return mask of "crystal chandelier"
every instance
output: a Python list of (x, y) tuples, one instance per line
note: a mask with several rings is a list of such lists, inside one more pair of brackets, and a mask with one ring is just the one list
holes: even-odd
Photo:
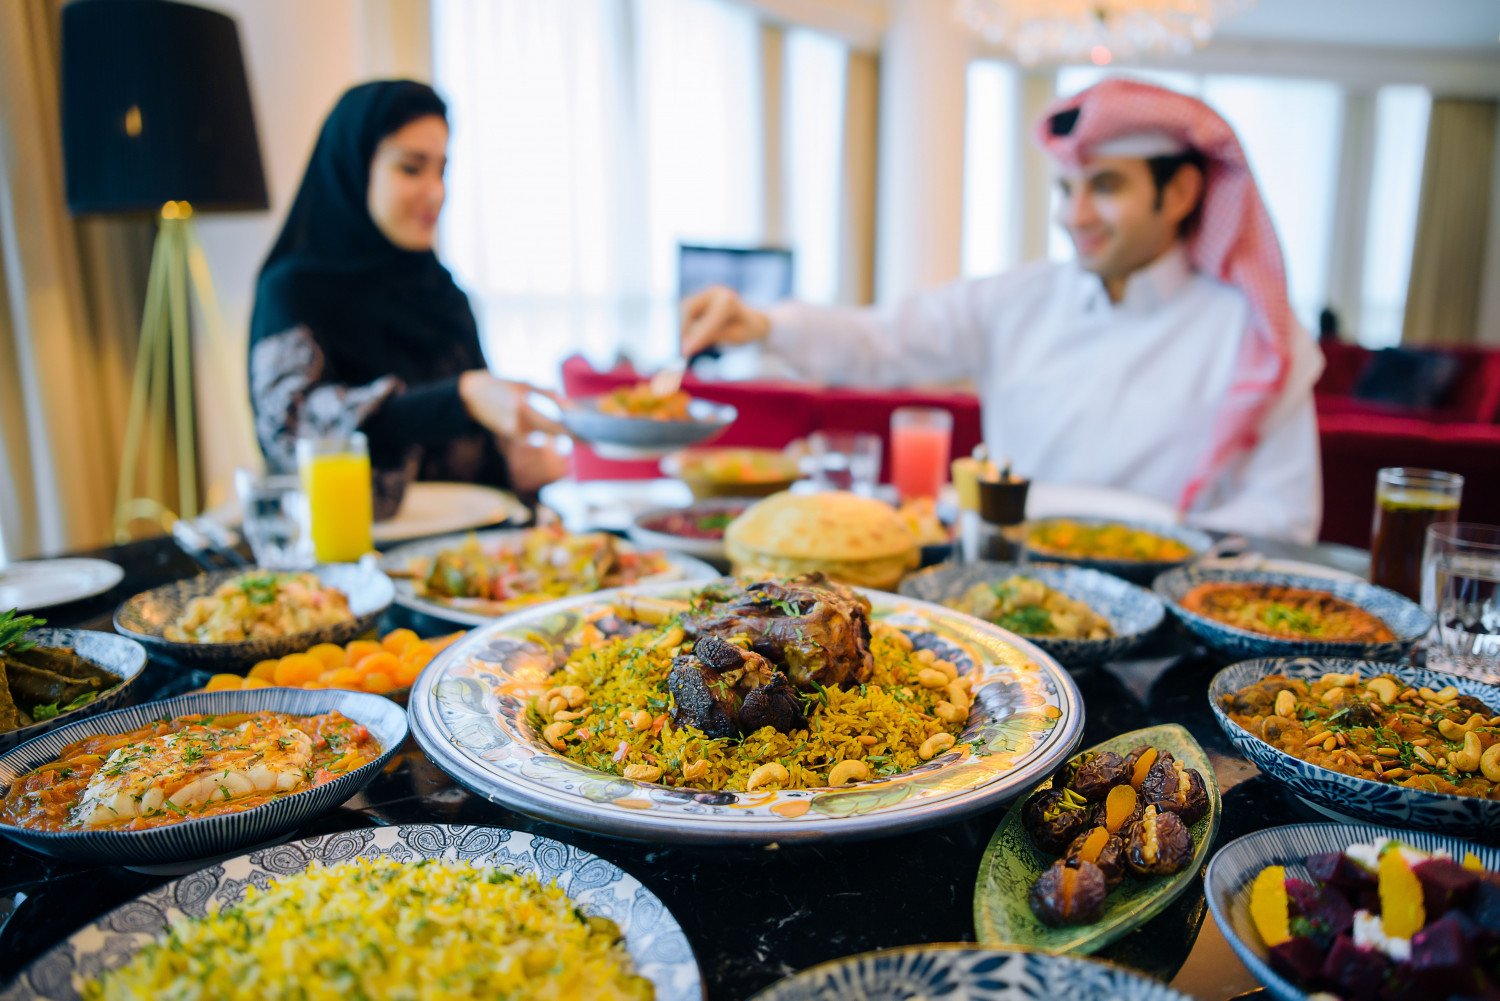
[(990, 43), (1010, 50), (1022, 64), (1089, 61), (1099, 64), (1151, 54), (1183, 54), (1208, 42), (1218, 21), (1250, 5), (1254, 0), (955, 0), (955, 11), (960, 20)]

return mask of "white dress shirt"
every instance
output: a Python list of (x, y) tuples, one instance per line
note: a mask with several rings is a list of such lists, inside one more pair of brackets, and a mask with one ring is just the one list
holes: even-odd
[[(801, 378), (833, 383), (885, 386), (972, 379), (980, 393), (984, 439), (992, 457), (1009, 459), (1017, 473), (1048, 482), (1119, 487), (1176, 504), (1207, 449), (1219, 404), (1231, 384), (1249, 306), (1239, 289), (1193, 272), (1180, 245), (1129, 278), (1121, 302), (1112, 303), (1100, 278), (1070, 263), (1037, 262), (991, 278), (961, 281), (908, 297), (891, 307), (860, 309), (817, 307), (791, 301), (772, 308), (767, 349)], [(1297, 329), (1288, 384), (1264, 424), (1257, 448), (1235, 461), (1202, 492), (1186, 519), (1200, 526), (1311, 543), (1316, 537), (1321, 515), (1319, 448), (1311, 387), (1321, 369), (1321, 356), (1305, 331)]]

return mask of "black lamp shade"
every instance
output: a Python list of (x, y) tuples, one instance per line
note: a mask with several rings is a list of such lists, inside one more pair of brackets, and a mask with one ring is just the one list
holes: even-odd
[(62, 10), (61, 104), (67, 202), (74, 214), (158, 211), (166, 201), (187, 200), (195, 210), (265, 210), (268, 200), (249, 91), (235, 21), (225, 14), (170, 0), (75, 0)]

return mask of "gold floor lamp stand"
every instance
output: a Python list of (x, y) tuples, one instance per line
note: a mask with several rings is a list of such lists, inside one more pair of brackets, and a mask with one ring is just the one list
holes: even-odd
[[(181, 200), (163, 204), (151, 261), (116, 495), (114, 531), (117, 542), (128, 541), (130, 523), (142, 520), (157, 522), (167, 531), (177, 516), (194, 517), (198, 514), (198, 487), (189, 304), (189, 286), (203, 311), (216, 308), (205, 261), (194, 229), (192, 206)], [(177, 485), (176, 513), (165, 502), (168, 409), (174, 418)]]

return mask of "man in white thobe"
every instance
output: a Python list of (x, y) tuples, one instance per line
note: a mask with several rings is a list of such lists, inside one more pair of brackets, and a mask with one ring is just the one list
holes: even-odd
[(1314, 342), (1290, 316), (1278, 248), (1232, 130), (1196, 99), (1133, 81), (1108, 81), (1058, 104), (1043, 119), (1043, 143), (1059, 161), (1060, 221), (1074, 241), (1076, 261), (1032, 263), (996, 277), (955, 282), (880, 309), (827, 308), (786, 301), (766, 311), (750, 309), (726, 288), (706, 290), (684, 302), (683, 350), (688, 356), (711, 345), (757, 342), (803, 378), (833, 383), (892, 385), (972, 378), (981, 396), (984, 439), (991, 455), (1008, 457), (1017, 471), (1048, 482), (1116, 486), (1175, 503), (1191, 523), (1220, 530), (1312, 542), (1322, 514), (1318, 442), (1311, 390), (1322, 364)]

